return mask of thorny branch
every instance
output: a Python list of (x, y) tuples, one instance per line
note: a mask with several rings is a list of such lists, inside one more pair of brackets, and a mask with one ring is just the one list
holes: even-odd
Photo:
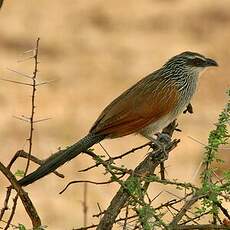
[(27, 121), (28, 119), (30, 125), (29, 138), (27, 139), (29, 142), (29, 148), (27, 153), (20, 151), (17, 152), (8, 165), (7, 168), (0, 162), (0, 169), (10, 182), (11, 186), (7, 190), (3, 208), (2, 209), (0, 215), (0, 220), (3, 221), (3, 217), (6, 210), (8, 210), (8, 205), (9, 199), (11, 195), (12, 188), (16, 190), (17, 193), (13, 200), (13, 205), (10, 216), (8, 220), (4, 229), (6, 230), (10, 226), (16, 210), (18, 197), (21, 199), (26, 211), (31, 219), (33, 227), (37, 228), (41, 226), (41, 221), (32, 202), (29, 198), (28, 194), (24, 192), (24, 191), (18, 184), (16, 179), (10, 170), (11, 167), (15, 161), (19, 156), (27, 159), (26, 167), (24, 172), (24, 176), (25, 176), (29, 168), (31, 158), (35, 163), (41, 163), (37, 158), (31, 155), (32, 151), (33, 139), (34, 124), (35, 106), (36, 87), (37, 85), (36, 79), (38, 71), (38, 51), (40, 38), (38, 38), (36, 42), (36, 47), (32, 50), (33, 54), (32, 58), (34, 59), (34, 69), (32, 77), (28, 77), (27, 75), (18, 73), (17, 71), (12, 71), (23, 76), (31, 79), (33, 83), (27, 83), (18, 81), (14, 81), (7, 79), (2, 79), (2, 80), (14, 83), (33, 87), (32, 88), (31, 103), (31, 112), (30, 117), (26, 118), (25, 115), (21, 120)]
[(30, 122), (30, 128), (28, 142), (29, 140), (29, 146), (28, 153), (29, 153), (26, 167), (24, 175), (25, 177), (27, 173), (29, 168), (30, 161), (32, 150), (33, 142), (34, 124), (35, 106), (35, 99), (37, 87), (36, 86), (36, 81), (38, 70), (38, 58), (39, 44), (40, 38), (38, 38), (36, 42), (36, 45), (34, 51), (34, 70), (32, 78), (32, 90), (31, 103), (31, 107)]

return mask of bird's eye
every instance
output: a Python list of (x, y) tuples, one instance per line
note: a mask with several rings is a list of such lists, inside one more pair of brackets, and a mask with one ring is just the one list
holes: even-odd
[(194, 66), (198, 66), (196, 67), (203, 66), (205, 61), (202, 59), (199, 58), (195, 58), (190, 61), (193, 63), (190, 63)]

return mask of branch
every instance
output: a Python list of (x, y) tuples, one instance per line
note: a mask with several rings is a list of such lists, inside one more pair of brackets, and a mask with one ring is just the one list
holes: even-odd
[(18, 192), (15, 197), (13, 199), (13, 205), (11, 211), (11, 213), (4, 229), (5, 230), (7, 230), (11, 224), (13, 218), (16, 210), (18, 197), (19, 197)]
[(193, 230), (191, 229), (198, 230), (207, 230), (209, 229), (212, 230), (210, 229), (214, 230), (218, 229), (222, 230), (227, 229), (229, 230), (229, 226), (221, 225), (209, 224), (206, 224), (202, 225), (186, 225), (182, 226), (178, 225), (170, 229), (175, 230)]
[(23, 204), (25, 209), (31, 220), (32, 224), (34, 228), (37, 228), (41, 226), (41, 221), (35, 208), (27, 193), (20, 187), (16, 179), (9, 169), (7, 168), (0, 162), (0, 170), (6, 177), (10, 182), (12, 186), (17, 192)]
[(64, 189), (59, 192), (59, 194), (61, 194), (66, 191), (69, 186), (73, 184), (80, 183), (88, 183), (98, 185), (103, 185), (108, 184), (113, 182), (115, 182), (111, 180), (103, 182), (98, 182), (86, 180), (80, 180), (76, 181), (72, 181), (67, 184), (64, 188)]
[(219, 207), (222, 212), (228, 219), (229, 221), (230, 219), (230, 213), (229, 215), (228, 210), (223, 207), (221, 203), (217, 201), (217, 202), (214, 203)]
[(25, 177), (27, 173), (29, 168), (31, 155), (32, 151), (33, 142), (34, 124), (35, 107), (35, 103), (36, 89), (37, 91), (36, 85), (36, 81), (38, 70), (38, 58), (39, 44), (40, 38), (37, 38), (35, 49), (34, 58), (34, 69), (32, 79), (32, 90), (31, 103), (31, 107), (30, 122), (29, 138), (28, 139), (29, 143), (28, 158), (24, 175)]
[[(9, 169), (11, 168), (13, 164), (17, 159), (18, 157), (22, 157), (23, 158), (28, 159), (29, 155), (29, 153), (28, 153), (23, 150), (20, 150), (16, 152), (14, 156), (11, 160), (7, 167)], [(30, 157), (30, 161), (31, 161), (39, 165), (42, 165), (45, 161), (46, 160), (41, 160), (36, 157), (35, 156), (31, 154)], [(55, 172), (51, 172), (53, 173), (59, 177), (64, 178), (64, 175), (56, 171), (53, 171)]]
[(6, 196), (4, 200), (4, 205), (2, 209), (1, 210), (0, 216), (0, 220), (1, 222), (4, 215), (5, 211), (7, 211), (9, 209), (8, 204), (12, 189), (10, 186), (9, 188), (7, 188)]
[(83, 217), (84, 222), (84, 226), (87, 226), (88, 209), (87, 202), (87, 197), (88, 185), (85, 181), (84, 186), (84, 191), (82, 192), (84, 192), (83, 196), (84, 194), (83, 198), (84, 196), (82, 204), (83, 205), (83, 209), (84, 219)]
[(183, 217), (186, 213), (191, 207), (194, 203), (195, 203), (200, 199), (206, 196), (207, 195), (198, 195), (196, 194), (192, 196), (183, 206), (177, 214), (173, 219), (171, 223), (170, 222), (170, 226), (175, 227)]
[[(97, 227), (98, 230), (108, 230), (112, 229), (113, 224), (115, 221), (120, 211), (131, 196), (130, 193), (121, 186), (121, 187), (117, 193), (113, 198), (109, 206), (105, 212), (98, 226)], [(153, 175), (156, 168), (162, 161), (162, 154), (164, 157), (167, 152), (167, 154), (176, 147), (179, 141), (180, 140), (174, 140), (166, 145), (165, 148), (165, 152), (160, 149), (156, 151), (150, 153), (135, 169), (132, 175), (127, 178), (126, 182), (130, 180), (133, 176), (133, 175), (137, 176), (144, 175), (144, 176), (148, 176)], [(167, 133), (172, 134), (172, 128), (174, 131), (175, 125), (175, 121), (173, 127), (172, 125), (166, 129), (165, 128), (165, 133), (167, 130)]]
[(2, 8), (4, 0), (0, 0), (0, 8)]
[[(146, 143), (138, 147), (132, 149), (122, 154), (115, 157), (111, 157), (110, 159), (104, 161), (106, 162), (106, 163), (114, 161), (118, 159), (121, 159), (126, 156), (137, 151), (138, 150), (150, 145), (151, 143), (152, 142), (147, 142), (149, 143)], [(85, 169), (78, 171), (80, 172), (84, 172), (96, 167), (102, 164), (100, 163), (96, 163), (96, 164), (89, 167)], [(86, 150), (84, 153), (88, 153)]]

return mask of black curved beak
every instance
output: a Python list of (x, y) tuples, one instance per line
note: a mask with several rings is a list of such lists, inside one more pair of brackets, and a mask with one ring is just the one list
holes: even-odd
[(218, 64), (215, 60), (208, 58), (206, 58), (206, 61), (205, 66), (208, 66), (206, 67), (211, 66), (216, 66), (217, 68)]

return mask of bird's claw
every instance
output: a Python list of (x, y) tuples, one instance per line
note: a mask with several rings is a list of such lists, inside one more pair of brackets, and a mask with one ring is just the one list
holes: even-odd
[[(171, 142), (171, 138), (168, 134), (164, 133), (158, 133), (156, 134), (157, 138), (157, 139), (152, 138), (151, 141), (152, 141), (151, 146), (151, 147), (154, 151), (158, 150), (162, 153), (163, 151), (163, 159), (161, 159), (163, 161), (168, 159), (168, 154), (165, 148), (167, 144)], [(162, 154), (161, 154), (161, 158), (162, 158)]]

